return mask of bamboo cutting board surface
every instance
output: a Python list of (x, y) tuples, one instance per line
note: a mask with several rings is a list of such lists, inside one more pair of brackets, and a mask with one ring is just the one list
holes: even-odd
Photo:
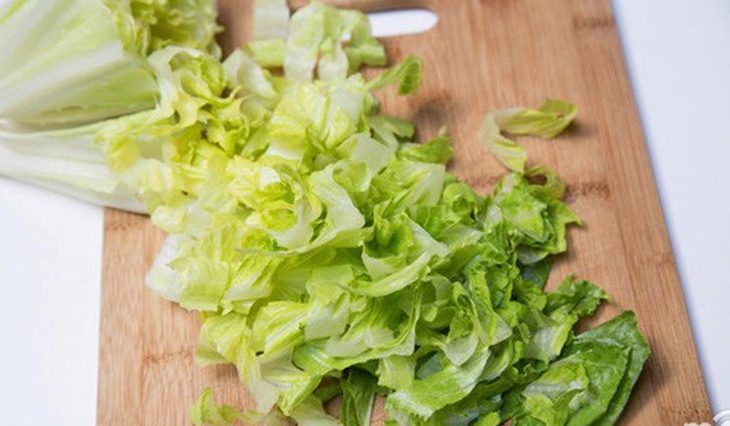
[[(615, 25), (608, 0), (338, 0), (331, 3), (371, 10), (398, 7), (426, 7), (439, 14), (438, 26), (425, 33), (384, 39), (392, 61), (413, 53), (425, 60), (424, 84), (415, 96), (400, 98), (387, 91), (380, 94), (385, 112), (416, 121), (420, 140), (433, 135), (444, 125), (450, 129), (456, 147), (452, 172), (485, 194), (505, 171), (483, 148), (477, 134), (484, 114), (489, 110), (513, 106), (537, 106), (548, 96), (574, 101), (581, 110), (576, 124), (556, 140), (548, 142), (521, 138), (533, 163), (555, 169), (568, 183), (567, 199), (586, 225), (569, 233), (569, 253), (560, 259), (551, 277), (552, 286), (570, 271), (596, 282), (613, 296), (612, 303), (600, 310), (592, 324), (609, 319), (624, 309), (634, 309), (653, 351), (620, 423), (627, 425), (679, 425), (710, 420), (711, 415), (680, 286)], [(104, 258), (97, 423), (101, 425), (189, 425), (188, 408), (205, 386), (211, 386), (218, 401), (241, 406), (250, 406), (233, 367), (198, 368), (192, 357), (199, 327), (196, 316), (160, 298), (144, 286), (145, 275), (165, 237), (145, 217), (107, 209), (105, 216)], [(228, 29), (221, 39), (227, 50), (243, 43), (248, 27), (250, 0), (220, 0), (221, 23)], [(375, 422), (383, 422), (381, 406)]]

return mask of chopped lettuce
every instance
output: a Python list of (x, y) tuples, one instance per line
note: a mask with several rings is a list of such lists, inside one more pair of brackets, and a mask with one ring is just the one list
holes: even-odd
[[(372, 35), (366, 15), (313, 2), (291, 15), (282, 0), (256, 1), (255, 39), (220, 62), (213, 37), (217, 30), (211, 0), (189, 0), (25, 0), (0, 10), (0, 34), (18, 38), (0, 63), (0, 95), (19, 85), (19, 92), (0, 101), (0, 117), (8, 121), (0, 132), (0, 172), (104, 205), (151, 213), (152, 222), (170, 234), (147, 276), (147, 285), (162, 296), (200, 314), (201, 327), (195, 357), (201, 366), (233, 363), (256, 408), (247, 411), (215, 402), (208, 388), (189, 411), (192, 423), (218, 426), (241, 422), (263, 425), (283, 425), (292, 419), (302, 425), (365, 425), (371, 422), (376, 398), (384, 398), (389, 425), (556, 425), (614, 424), (623, 409), (649, 352), (631, 312), (575, 337), (574, 326), (581, 318), (593, 314), (608, 295), (592, 283), (569, 276), (556, 290), (545, 289), (554, 257), (567, 250), (567, 229), (580, 220), (562, 200), (566, 186), (555, 174), (541, 167), (525, 169), (526, 152), (501, 133), (553, 138), (575, 118), (575, 105), (550, 99), (538, 110), (520, 108), (489, 113), (483, 127), (484, 142), (512, 172), (502, 177), (491, 194), (478, 194), (446, 169), (454, 151), (445, 129), (426, 142), (416, 142), (414, 124), (382, 114), (373, 91), (392, 85), (401, 96), (415, 92), (422, 82), (423, 63), (413, 55), (368, 81), (358, 70), (363, 65), (384, 65), (385, 49)], [(49, 38), (38, 55), (26, 54), (38, 28), (46, 25)], [(342, 393), (341, 418), (328, 415), (322, 404)], [(88, 67), (95, 54), (110, 61), (103, 68)], [(62, 85), (53, 85), (55, 72), (64, 72)]]
[[(372, 37), (368, 19), (363, 13), (352, 10), (340, 10), (315, 1), (308, 6), (301, 9), (291, 17), (286, 42), (286, 50), (283, 65), (286, 76), (295, 81), (312, 81), (316, 69), (317, 78), (324, 81), (344, 78), (352, 71), (363, 65), (385, 65), (385, 53), (383, 47)], [(342, 40), (348, 40), (345, 44)]]
[(377, 379), (371, 374), (361, 369), (353, 368), (348, 371), (348, 375), (342, 382), (343, 399), (341, 421), (346, 426), (369, 426), (371, 422), (374, 400), (377, 389)]
[(410, 55), (403, 62), (383, 73), (376, 79), (368, 83), (367, 88), (374, 90), (397, 83), (397, 94), (404, 95), (415, 93), (420, 86), (422, 77), (422, 61), (417, 57)]
[(523, 108), (513, 108), (495, 111), (488, 113), (483, 121), (481, 139), (488, 149), (505, 167), (516, 172), (523, 172), (527, 157), (525, 149), (510, 139), (502, 135), (502, 131), (517, 136), (522, 135), (537, 136), (547, 139), (552, 139), (568, 127), (576, 116), (578, 111), (575, 105), (565, 101), (548, 98), (539, 109)]
[(270, 39), (284, 39), (288, 36), (289, 16), (290, 18), (289, 9), (286, 0), (254, 0), (253, 23), (253, 40)]
[(290, 424), (286, 417), (281, 414), (278, 410), (273, 410), (266, 414), (262, 414), (249, 410), (240, 410), (229, 405), (217, 405), (213, 399), (211, 388), (205, 388), (196, 402), (191, 406), (189, 414), (191, 422), (197, 426), (207, 425), (208, 426), (227, 426), (239, 422), (259, 426), (286, 426)]
[(400, 424), (406, 424), (411, 421), (416, 422), (427, 419), (433, 415), (436, 411), (452, 403), (457, 402), (467, 396), (475, 387), (486, 364), (489, 354), (488, 349), (484, 348), (463, 364), (459, 366), (445, 360), (437, 371), (429, 372), (426, 378), (414, 380), (408, 388), (394, 392), (387, 397), (388, 414)]
[(453, 154), (450, 138), (443, 128), (435, 138), (423, 143), (402, 143), (398, 151), (398, 157), (404, 159), (428, 163), (445, 164), (449, 162)]
[(200, 397), (193, 405), (190, 410), (191, 421), (196, 425), (224, 426), (231, 424), (242, 416), (242, 413), (234, 407), (227, 405), (217, 405), (213, 400), (211, 388), (206, 388), (202, 393)]
[(625, 312), (617, 317), (576, 337), (566, 348), (563, 357), (550, 365), (542, 375), (522, 388), (513, 391), (507, 398), (513, 398), (514, 404), (507, 409), (515, 419), (515, 424), (534, 424), (535, 419), (546, 425), (613, 425), (625, 405), (629, 394), (649, 353), (648, 345), (636, 327), (636, 320), (632, 312)]
[(625, 406), (644, 365), (650, 354), (650, 350), (647, 342), (637, 327), (637, 321), (634, 312), (628, 311), (620, 315), (596, 328), (583, 333), (577, 337), (568, 349), (568, 353), (576, 353), (587, 350), (592, 346), (605, 345), (622, 348), (628, 352), (627, 365), (620, 382), (608, 405), (607, 410), (599, 415), (593, 424), (598, 425), (613, 425), (618, 419)]

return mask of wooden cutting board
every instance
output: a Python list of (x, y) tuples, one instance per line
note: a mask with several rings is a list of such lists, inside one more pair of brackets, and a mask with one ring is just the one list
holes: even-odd
[[(530, 162), (554, 168), (568, 183), (568, 201), (584, 221), (585, 227), (570, 230), (570, 253), (559, 261), (551, 279), (553, 285), (569, 271), (597, 282), (613, 296), (613, 303), (600, 311), (593, 323), (608, 319), (624, 309), (634, 309), (653, 350), (621, 422), (627, 425), (676, 425), (710, 420), (711, 414), (679, 282), (609, 0), (341, 0), (333, 3), (371, 10), (392, 7), (427, 7), (438, 14), (439, 24), (427, 33), (389, 38), (384, 42), (393, 61), (412, 53), (421, 57), (425, 64), (424, 84), (416, 96), (399, 98), (389, 91), (380, 94), (385, 112), (416, 121), (421, 139), (430, 137), (446, 124), (456, 141), (452, 172), (486, 194), (505, 170), (485, 152), (477, 136), (482, 117), (488, 110), (512, 106), (538, 106), (547, 96), (573, 100), (581, 110), (576, 125), (554, 142), (520, 139), (530, 154)], [(212, 386), (217, 400), (244, 407), (250, 405), (232, 367), (198, 368), (192, 357), (199, 327), (195, 315), (159, 298), (144, 286), (145, 275), (165, 237), (142, 216), (107, 209), (105, 217), (104, 259), (98, 400), (98, 425), (188, 425), (187, 410), (205, 386)], [(228, 29), (221, 40), (228, 51), (244, 41), (250, 15), (248, 0), (220, 0), (221, 23)]]

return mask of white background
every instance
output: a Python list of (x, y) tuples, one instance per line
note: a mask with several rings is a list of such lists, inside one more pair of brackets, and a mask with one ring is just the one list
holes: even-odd
[[(727, 169), (730, 158), (730, 3), (726, 0), (614, 0), (615, 9), (678, 264), (710, 396), (714, 410), (730, 407), (730, 331), (730, 313), (725, 306), (730, 295), (730, 194)], [(0, 177), (0, 375), (0, 416), (3, 424), (76, 426), (95, 424), (102, 227), (101, 209)], [(380, 15), (374, 25), (380, 34), (392, 33), (394, 28), (417, 24), (424, 16), (415, 16), (410, 23)]]

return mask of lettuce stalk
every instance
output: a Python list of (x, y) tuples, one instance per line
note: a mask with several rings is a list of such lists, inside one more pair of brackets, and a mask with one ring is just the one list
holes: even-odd
[[(140, 182), (151, 182), (172, 174), (158, 162), (164, 156), (161, 149), (146, 149), (132, 171), (130, 157), (136, 149), (133, 140), (154, 139), (143, 144), (148, 147), (163, 144), (174, 133), (169, 118), (183, 108), (190, 110), (189, 94), (182, 94), (196, 77), (183, 81), (184, 76), (198, 72), (201, 79), (222, 77), (223, 72), (216, 60), (220, 52), (214, 38), (218, 30), (215, 20), (215, 6), (212, 0), (13, 0), (0, 5), (0, 39), (12, 40), (0, 62), (0, 173), (49, 188), (90, 202), (140, 212), (147, 212), (146, 203), (151, 197), (149, 188), (139, 188)], [(208, 76), (202, 74), (206, 71), (193, 69), (204, 63), (218, 71)], [(177, 124), (176, 132), (193, 125), (189, 120)], [(119, 134), (124, 131), (129, 133), (128, 143), (122, 143)], [(167, 127), (166, 134), (158, 129), (154, 136), (150, 134), (153, 127)], [(205, 59), (181, 59), (186, 55)]]
[(216, 32), (214, 3), (210, 0), (126, 0), (11, 0), (0, 6), (0, 39), (8, 41), (0, 61), (0, 116), (15, 122), (38, 126), (64, 126), (101, 120), (136, 112), (154, 107), (159, 95), (154, 73), (146, 59), (149, 54), (168, 45), (176, 45), (218, 52), (213, 37)]

